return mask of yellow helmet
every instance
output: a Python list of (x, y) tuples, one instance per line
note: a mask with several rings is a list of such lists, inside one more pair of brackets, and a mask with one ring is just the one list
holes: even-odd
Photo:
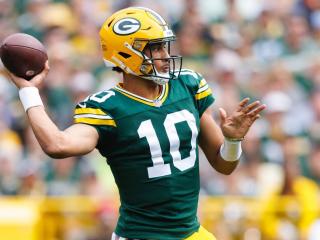
[(147, 44), (158, 43), (164, 42), (169, 44), (168, 51), (170, 55), (170, 42), (176, 40), (175, 36), (163, 18), (157, 13), (150, 9), (141, 7), (129, 7), (121, 10), (115, 13), (106, 20), (102, 26), (100, 32), (100, 39), (105, 65), (112, 67), (119, 67), (126, 73), (135, 75), (155, 82), (158, 84), (164, 84), (170, 80), (168, 79), (176, 78), (179, 76), (182, 64), (182, 56), (171, 56), (165, 59), (170, 63), (170, 69), (168, 73), (159, 73), (156, 69), (153, 63), (154, 58), (148, 58), (143, 52), (143, 51)]

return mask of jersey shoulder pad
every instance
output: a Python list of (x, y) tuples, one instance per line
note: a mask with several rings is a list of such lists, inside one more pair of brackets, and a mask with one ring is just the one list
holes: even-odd
[(117, 126), (114, 119), (108, 110), (108, 105), (107, 103), (109, 98), (111, 99), (112, 96), (115, 96), (115, 92), (110, 90), (102, 91), (91, 95), (82, 101), (78, 103), (75, 109), (74, 115), (74, 119), (75, 123), (83, 123), (92, 125), (96, 125)]
[(187, 84), (193, 86), (191, 85), (197, 86), (198, 84), (203, 78), (201, 74), (194, 71), (195, 70), (187, 69), (181, 69), (180, 75), (179, 78)]
[(179, 77), (187, 86), (190, 90), (191, 89), (197, 100), (198, 99), (203, 98), (203, 97), (208, 95), (211, 94), (211, 90), (203, 76), (201, 74), (190, 69), (182, 69)]

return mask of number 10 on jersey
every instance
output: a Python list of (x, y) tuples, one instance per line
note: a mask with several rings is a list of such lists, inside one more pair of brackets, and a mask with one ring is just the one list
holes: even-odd
[[(170, 145), (170, 154), (173, 160), (173, 166), (181, 171), (183, 171), (193, 167), (195, 165), (196, 157), (196, 145), (198, 132), (194, 115), (187, 110), (182, 110), (180, 111), (174, 112), (167, 115), (163, 123)], [(169, 175), (171, 174), (171, 168), (169, 163), (164, 163), (162, 151), (156, 132), (154, 128), (151, 119), (142, 122), (137, 130), (140, 138), (146, 138), (150, 149), (151, 158), (153, 166), (147, 168), (149, 178), (153, 178), (158, 177)], [(191, 149), (188, 157), (182, 159), (179, 149), (180, 145), (180, 141), (175, 124), (179, 123), (182, 122), (186, 122), (192, 132), (190, 142), (191, 140)]]

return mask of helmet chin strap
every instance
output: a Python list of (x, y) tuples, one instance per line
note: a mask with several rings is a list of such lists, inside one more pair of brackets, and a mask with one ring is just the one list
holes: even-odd
[(153, 76), (139, 76), (145, 79), (150, 80), (154, 82), (159, 85), (164, 85), (169, 81), (170, 75), (169, 73), (160, 73), (156, 70), (155, 69), (155, 74), (157, 75)]

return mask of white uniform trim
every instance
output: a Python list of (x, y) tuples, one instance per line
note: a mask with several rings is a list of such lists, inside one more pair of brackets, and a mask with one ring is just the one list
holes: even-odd
[(73, 118), (88, 118), (103, 119), (114, 119), (108, 115), (104, 115), (88, 114), (78, 114), (73, 116), (75, 117)]

